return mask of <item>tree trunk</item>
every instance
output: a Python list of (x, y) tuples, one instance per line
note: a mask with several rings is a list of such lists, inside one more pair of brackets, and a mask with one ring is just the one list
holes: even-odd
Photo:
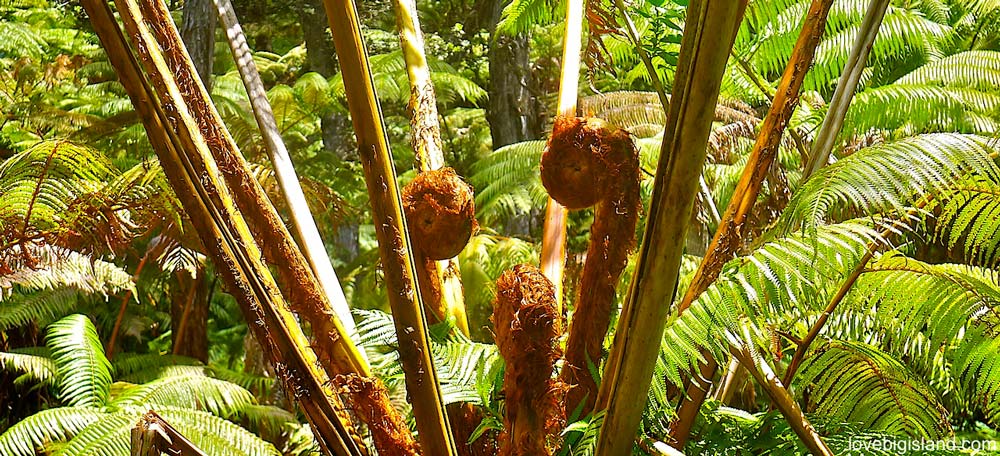
[(198, 75), (208, 91), (211, 91), (211, 75), (213, 70), (215, 41), (216, 15), (213, 0), (186, 0), (184, 4), (180, 32), (184, 43), (197, 70)]
[(210, 290), (205, 268), (201, 267), (193, 275), (185, 270), (180, 271), (175, 274), (176, 289), (171, 289), (171, 318), (172, 330), (171, 335), (173, 354), (191, 357), (207, 363), (208, 359), (208, 348), (207, 331)]
[(497, 33), (496, 26), (500, 20), (506, 0), (489, 0), (486, 6), (489, 17), (490, 45), (488, 52), (490, 81), (487, 88), (489, 100), (487, 108), (487, 118), (490, 128), (494, 150), (509, 144), (540, 138), (542, 134), (538, 110), (529, 89), (531, 83), (530, 78), (529, 43), (527, 34), (512, 36)]
[[(337, 60), (332, 38), (328, 29), (326, 14), (321, 0), (304, 0), (292, 3), (292, 7), (298, 16), (306, 49), (306, 70), (318, 73), (327, 78), (337, 73)], [(341, 132), (347, 131), (350, 127), (347, 117), (337, 113), (332, 112), (321, 114), (321, 128), (324, 150), (335, 154), (342, 159), (349, 159), (353, 157), (353, 151), (348, 151)]]

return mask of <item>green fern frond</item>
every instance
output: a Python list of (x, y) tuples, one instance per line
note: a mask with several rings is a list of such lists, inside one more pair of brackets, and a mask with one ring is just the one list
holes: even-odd
[(202, 375), (186, 373), (181, 375), (163, 377), (148, 383), (137, 385), (126, 385), (113, 399), (113, 405), (117, 407), (142, 407), (152, 405), (180, 407), (207, 411), (222, 417), (228, 417), (238, 414), (242, 408), (255, 402), (251, 393), (236, 384)]
[(280, 454), (272, 445), (246, 430), (230, 422), (205, 412), (171, 407), (156, 407), (157, 412), (174, 427), (197, 446), (208, 454), (217, 455), (235, 454), (251, 456), (279, 456)]
[[(163, 406), (156, 406), (152, 408), (182, 434), (207, 454), (219, 455), (275, 456), (279, 454), (270, 443), (266, 442), (242, 428), (230, 422), (206, 412)], [(55, 452), (55, 456), (118, 456), (130, 454), (130, 434), (144, 412), (149, 409), (131, 408), (102, 416), (78, 433), (64, 446)]]
[(54, 320), (64, 316), (79, 306), (81, 298), (94, 295), (105, 298), (134, 287), (131, 275), (115, 264), (93, 258), (79, 253), (53, 246), (35, 246), (31, 244), (11, 247), (0, 253), (0, 263), (5, 263), (15, 272), (0, 276), (0, 331), (33, 322), (43, 326)]
[(42, 346), (23, 349), (15, 349), (8, 352), (0, 352), (0, 370), (22, 374), (25, 382), (54, 386), (57, 378), (57, 367), (54, 361), (49, 357), (48, 350)]
[(0, 21), (0, 53), (10, 55), (28, 57), (36, 59), (41, 59), (44, 55), (44, 49), (48, 47), (41, 35), (32, 27), (28, 24), (15, 22), (4, 21)]
[(115, 356), (112, 363), (117, 374), (121, 378), (146, 370), (169, 366), (174, 366), (179, 365), (188, 366), (199, 365), (201, 362), (193, 358), (177, 355), (153, 353), (148, 354), (122, 353)]
[[(865, 252), (868, 243), (878, 240), (878, 234), (871, 228), (853, 222), (820, 226), (815, 233), (791, 236), (765, 244), (750, 255), (733, 260), (726, 264), (718, 279), (680, 316), (672, 315), (667, 322), (661, 356), (665, 364), (662, 374), (667, 380), (681, 387), (687, 375), (697, 375), (697, 363), (703, 362), (702, 350), (708, 350), (717, 359), (727, 359), (730, 344), (767, 346), (771, 336), (760, 329), (772, 324), (790, 325), (805, 320), (811, 312), (819, 311), (825, 306), (827, 298), (855, 266)], [(754, 340), (746, 340), (743, 330), (748, 327), (754, 331)]]
[(871, 429), (920, 438), (937, 439), (953, 435), (947, 412), (931, 389), (899, 361), (873, 347), (862, 343), (833, 340), (815, 348), (803, 364), (797, 379), (798, 388), (809, 388), (809, 404), (815, 405), (815, 412), (836, 420), (859, 423)]
[[(489, 381), (490, 376), (483, 375), (501, 360), (494, 345), (474, 342), (463, 336), (453, 336), (449, 338), (433, 340), (431, 350), (441, 387), (444, 403), (463, 402), (480, 403), (482, 398), (478, 386), (478, 382)], [(355, 314), (359, 316), (358, 329), (360, 335), (359, 344), (367, 350), (372, 360), (373, 369), (391, 387), (401, 387), (403, 375), (402, 368), (398, 361), (398, 353), (395, 349), (397, 343), (391, 316), (381, 311), (365, 311), (355, 310)]]
[(497, 26), (497, 31), (504, 34), (513, 35), (529, 31), (533, 26), (549, 24), (562, 15), (561, 11), (565, 10), (563, 1), (545, 0), (513, 0), (503, 8), (501, 19)]
[(1000, 230), (1000, 182), (987, 180), (981, 177), (976, 177), (955, 186), (953, 193), (940, 198), (940, 207), (935, 228), (935, 238), (946, 243), (952, 250), (960, 245), (969, 258), (978, 264), (989, 267), (1000, 266), (1000, 242), (996, 235)]
[(873, 216), (877, 214), (902, 214), (919, 199), (927, 195), (947, 194), (950, 186), (969, 173), (976, 173), (994, 182), (1000, 182), (1000, 170), (990, 155), (993, 151), (988, 139), (970, 135), (946, 134), (932, 134), (919, 136), (865, 149), (824, 168), (808, 180), (793, 196), (782, 216), (785, 233), (803, 226), (810, 227), (829, 222), (861, 216)]
[(96, 191), (113, 176), (113, 169), (104, 156), (88, 148), (74, 145), (70, 143), (49, 141), (41, 143), (4, 161), (0, 166), (0, 195), (4, 195), (0, 209), (0, 227), (5, 234), (17, 224), (43, 232), (56, 229), (60, 221), (64, 219), (71, 203), (79, 196)]
[(90, 425), (101, 420), (107, 415), (99, 409), (92, 407), (61, 407), (41, 411), (19, 422), (0, 435), (0, 453), (9, 456), (34, 456), (43, 452), (52, 442), (65, 442)]
[(46, 331), (46, 343), (57, 369), (58, 379), (58, 398), (70, 406), (80, 407), (87, 406), (96, 407), (106, 404), (110, 391), (112, 380), (112, 366), (106, 357), (95, 327), (87, 316), (76, 314), (66, 317), (50, 325)]
[(996, 91), (1000, 84), (1000, 52), (984, 50), (974, 50), (951, 55), (936, 61), (931, 62), (913, 71), (897, 80), (895, 84), (955, 86), (966, 87), (984, 91)]
[(527, 141), (506, 146), (499, 149), (473, 164), (472, 172), (468, 177), (470, 183), (476, 190), (476, 201), (477, 217), (482, 223), (489, 224), (511, 213), (526, 212), (533, 207), (543, 207), (549, 196), (541, 184), (539, 166), (542, 152), (545, 146), (545, 141)]

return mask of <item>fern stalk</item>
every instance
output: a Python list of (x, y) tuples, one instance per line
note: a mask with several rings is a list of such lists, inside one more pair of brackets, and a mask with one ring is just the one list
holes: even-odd
[[(672, 93), (644, 236), (631, 286), (624, 305), (599, 390), (597, 409), (606, 411), (595, 453), (599, 456), (615, 456), (629, 453), (645, 407), (643, 398), (647, 397), (669, 309), (664, 303), (669, 302), (675, 293), (688, 218), (676, 214), (691, 214), (706, 153), (707, 144), (725, 65), (747, 2), (742, 0), (735, 5), (729, 1), (700, 0), (689, 3), (687, 29), (682, 39), (679, 62)], [(719, 37), (726, 37), (721, 46)]]
[[(876, 253), (880, 244), (873, 241), (867, 246), (865, 254), (861, 258), (858, 263), (845, 280), (817, 320), (810, 328), (807, 334), (797, 346), (789, 365), (783, 377), (783, 385), (790, 385), (810, 346), (819, 335), (829, 318), (847, 295)], [(919, 212), (929, 202), (926, 197), (918, 201), (912, 209), (908, 211), (902, 218), (883, 230), (878, 237), (883, 238), (892, 234), (905, 225), (905, 221)]]
[(842, 72), (834, 94), (813, 145), (812, 150), (804, 167), (802, 177), (803, 181), (827, 163), (843, 124), (869, 55), (890, 1), (886, 0), (871, 0), (850, 54)]
[(573, 314), (566, 343), (565, 364), (560, 374), (561, 380), (571, 386), (566, 403), (568, 409), (586, 415), (593, 409), (598, 390), (592, 366), (600, 366), (603, 356), (603, 343), (607, 335), (620, 277), (628, 262), (628, 255), (634, 246), (634, 235), (642, 205), (640, 193), (638, 150), (628, 133), (599, 119), (558, 116), (555, 121), (552, 134), (541, 160), (541, 180), (551, 197), (571, 211), (595, 206), (594, 221), (591, 227), (586, 259), (578, 285)]
[[(423, 38), (419, 24), (415, 0), (394, 0), (394, 6), (404, 60), (411, 89), (410, 106), (413, 114), (410, 124), (412, 137), (411, 141), (419, 171), (423, 172), (441, 169), (444, 165), (444, 155), (442, 149), (435, 94), (426, 57)], [(442, 320), (453, 317), (457, 328), (465, 335), (469, 335), (469, 330), (460, 275), (458, 261), (454, 258), (432, 262), (417, 257), (417, 273), (420, 284), (426, 283), (440, 291), (432, 295), (436, 302), (428, 302), (433, 297), (423, 293), (425, 308), (435, 309), (437, 317)]]
[(181, 456), (205, 456), (207, 455), (153, 410), (148, 410), (131, 431), (131, 456), (159, 456), (165, 453)]
[(374, 89), (369, 61), (363, 44), (357, 11), (352, 0), (324, 0), (342, 72), (349, 109), (357, 139), (376, 228), (376, 232), (398, 343), (401, 364), (423, 451), (433, 455), (453, 455), (457, 452), (450, 428), (432, 358), (426, 320), (422, 311), (421, 295), (416, 282), (416, 269), (383, 120)]
[[(114, 350), (123, 320), (127, 305), (133, 295), (133, 290), (129, 288), (123, 298), (118, 311), (113, 328), (105, 349), (106, 355), (110, 360), (113, 356)], [(155, 246), (147, 250), (140, 260), (133, 275), (133, 282), (137, 281), (149, 258), (156, 258), (168, 244), (164, 242), (160, 242)]]
[[(557, 113), (562, 116), (576, 117), (577, 104), (582, 41), (582, 28), (584, 9), (584, 0), (567, 0), (566, 25), (564, 39)], [(566, 251), (566, 235), (567, 209), (550, 197), (546, 206), (540, 260), (541, 270), (555, 287), (557, 307), (562, 308), (563, 280)]]
[[(678, 304), (677, 313), (683, 313), (699, 295), (717, 279), (723, 265), (737, 254), (742, 239), (747, 230), (747, 219), (757, 200), (767, 174), (777, 156), (782, 136), (798, 102), (798, 95), (825, 29), (829, 12), (832, 6), (833, 0), (813, 0), (767, 115), (764, 120), (748, 161), (712, 241), (683, 298)], [(707, 394), (707, 386), (693, 382), (686, 395), (682, 398), (677, 420), (672, 428), (672, 436), (678, 448), (682, 448), (686, 442), (698, 413)], [(708, 356), (707, 362), (702, 368), (702, 378), (711, 379), (719, 366)], [(785, 416), (790, 420), (797, 420), (798, 416)]]
[(249, 170), (246, 162), (221, 120), (197, 74), (196, 70), (171, 19), (168, 8), (162, 0), (138, 0), (148, 19), (148, 30), (154, 40), (148, 44), (162, 48), (164, 68), (160, 69), (164, 81), (176, 81), (179, 96), (170, 102), (187, 106), (197, 129), (192, 131), (203, 139), (229, 189), (234, 202), (247, 219), (249, 228), (255, 239), (266, 240), (260, 244), (264, 259), (275, 266), (279, 282), (284, 283), (289, 303), (296, 312), (310, 323), (314, 331), (316, 351), (328, 372), (355, 372), (368, 375), (369, 367), (337, 317), (332, 311), (324, 293), (280, 217)]
[(832, 452), (823, 441), (816, 429), (811, 425), (799, 406), (765, 360), (742, 349), (738, 350), (730, 350), (741, 364), (745, 366), (756, 381), (765, 391), (805, 446), (815, 456), (833, 456)]
[(279, 375), (289, 391), (302, 392), (297, 396), (307, 418), (314, 427), (319, 441), (328, 451), (357, 456), (363, 454), (354, 439), (355, 434), (339, 413), (342, 408), (325, 388), (329, 379), (324, 371), (315, 367), (316, 358), (293, 316), (288, 312), (268, 267), (260, 260), (261, 254), (242, 216), (236, 208), (225, 186), (216, 176), (217, 166), (200, 137), (192, 133), (198, 130), (180, 97), (177, 86), (163, 74), (165, 64), (150, 33), (144, 26), (136, 4), (127, 0), (116, 2), (123, 21), (148, 67), (159, 94), (172, 101), (170, 110), (159, 98), (142, 74), (137, 60), (130, 50), (108, 4), (100, 0), (83, 0), (83, 5), (112, 65), (141, 118), (167, 178), (188, 214), (208, 253), (218, 266), (219, 273), (238, 302), (251, 330), (274, 365), (280, 366)]
[(303, 255), (344, 330), (345, 338), (355, 333), (356, 329), (350, 308), (306, 200), (286, 147), (282, 139), (260, 75), (254, 62), (244, 34), (230, 0), (214, 0), (220, 21), (225, 29), (228, 43), (242, 81), (248, 93), (252, 110), (264, 141), (264, 145), (273, 167), (279, 190), (289, 209), (291, 224), (300, 242), (299, 246)]

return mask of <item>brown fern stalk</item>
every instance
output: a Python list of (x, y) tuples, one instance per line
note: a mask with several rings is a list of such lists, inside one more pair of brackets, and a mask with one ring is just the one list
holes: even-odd
[[(558, 101), (558, 116), (576, 116), (578, 97), (579, 74), (581, 63), (582, 27), (584, 12), (584, 0), (567, 0), (567, 8)], [(566, 233), (567, 211), (558, 201), (550, 197), (545, 212), (540, 260), (541, 269), (555, 287), (556, 299), (561, 311), (563, 288), (563, 279), (566, 256)]]
[(420, 454), (419, 447), (399, 415), (391, 405), (386, 388), (382, 383), (371, 377), (361, 377), (354, 374), (337, 376), (333, 380), (346, 404), (366, 423), (371, 434), (373, 442), (379, 456), (416, 456)]
[(178, 90), (175, 107), (184, 104), (198, 127), (195, 133), (201, 136), (218, 165), (217, 171), (225, 180), (229, 188), (239, 190), (230, 192), (239, 210), (246, 215), (251, 232), (261, 247), (264, 258), (276, 267), (279, 279), (293, 309), (312, 325), (315, 341), (314, 348), (330, 374), (353, 372), (370, 375), (367, 363), (350, 339), (340, 320), (332, 310), (326, 294), (322, 289), (287, 229), (257, 181), (250, 172), (246, 162), (224, 125), (201, 82), (163, 0), (138, 0), (147, 25), (136, 27), (148, 29), (162, 53), (169, 81), (176, 83)]
[(558, 342), (561, 332), (561, 315), (555, 301), (555, 288), (539, 269), (529, 265), (518, 265), (501, 275), (497, 282), (497, 292), (492, 319), (495, 328), (497, 348), (506, 363), (504, 374), (504, 390), (505, 400), (504, 429), (500, 437), (500, 456), (550, 456), (558, 446), (558, 436), (564, 424), (566, 411), (562, 403), (565, 387), (553, 377), (554, 366), (561, 354)]
[(638, 153), (629, 134), (598, 119), (559, 116), (556, 120), (551, 138), (541, 160), (541, 180), (552, 198), (568, 209), (577, 210), (596, 205), (587, 254), (570, 325), (566, 351), (566, 363), (561, 373), (561, 380), (571, 386), (567, 400), (568, 410), (575, 411), (582, 405), (582, 414), (588, 414), (593, 408), (597, 394), (597, 383), (592, 373), (603, 359), (603, 343), (608, 330), (618, 282), (628, 260), (628, 254), (634, 246), (634, 236), (641, 206), (639, 186)]
[[(411, 113), (411, 143), (414, 150), (417, 168), (421, 173), (441, 169), (445, 164), (441, 141), (436, 98), (424, 47), (424, 43), (418, 20), (417, 8), (414, 0), (393, 0), (402, 51), (411, 91), (409, 107)], [(455, 327), (465, 335), (469, 335), (469, 330), (458, 263), (454, 257), (460, 250), (452, 256), (434, 261), (426, 259), (417, 262), (418, 281), (421, 289), (426, 307), (444, 309), (439, 314), (453, 318)]]
[(327, 452), (355, 456), (364, 455), (351, 425), (340, 413), (343, 408), (335, 396), (328, 396), (325, 387), (328, 378), (323, 370), (315, 366), (316, 358), (280, 293), (268, 267), (260, 259), (261, 253), (223, 183), (210, 171), (217, 166), (203, 143), (190, 134), (195, 123), (182, 105), (159, 99), (173, 100), (179, 89), (162, 77), (163, 61), (150, 34), (139, 26), (143, 22), (137, 5), (127, 0), (118, 1), (118, 10), (148, 68), (158, 82), (155, 90), (142, 74), (138, 60), (129, 48), (108, 3), (100, 0), (83, 0), (82, 4), (118, 76), (142, 120), (166, 177), (195, 228), (226, 287), (238, 302), (254, 336), (278, 371), (279, 377), (289, 392), (293, 392), (314, 430), (320, 444)]

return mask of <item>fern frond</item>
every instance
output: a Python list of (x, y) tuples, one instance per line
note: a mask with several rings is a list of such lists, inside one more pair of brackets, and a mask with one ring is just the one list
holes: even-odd
[(873, 347), (862, 343), (834, 340), (815, 348), (802, 366), (798, 379), (798, 386), (809, 389), (809, 402), (815, 406), (815, 412), (836, 420), (859, 423), (870, 429), (919, 438), (938, 439), (952, 434), (947, 411), (927, 385), (899, 361)]
[(148, 354), (122, 353), (115, 356), (112, 363), (116, 373), (121, 379), (143, 371), (156, 369), (171, 366), (192, 366), (201, 365), (200, 361), (193, 358), (178, 355), (153, 353)]
[(50, 325), (46, 331), (46, 344), (49, 349), (58, 374), (58, 398), (68, 405), (77, 407), (88, 406), (96, 407), (106, 404), (110, 391), (112, 380), (112, 366), (106, 357), (95, 327), (87, 316), (76, 314), (66, 317)]
[(513, 35), (529, 31), (533, 26), (550, 24), (558, 17), (563, 9), (563, 1), (547, 0), (514, 0), (504, 7), (501, 19), (497, 26), (497, 31), (504, 34)]
[[(468, 177), (470, 184), (477, 190), (476, 199), (477, 219), (487, 224), (502, 218), (506, 214), (527, 212), (533, 207), (543, 207), (548, 196), (541, 184), (539, 166), (541, 156), (546, 141), (527, 141), (502, 147), (475, 163), (471, 173)], [(523, 205), (517, 202), (523, 200)]]
[(207, 411), (222, 417), (228, 417), (238, 414), (242, 408), (255, 402), (251, 393), (236, 384), (202, 375), (186, 373), (181, 375), (164, 377), (142, 385), (126, 385), (113, 399), (113, 405), (119, 407), (142, 407), (152, 405), (180, 407)]
[[(815, 233), (790, 236), (766, 244), (748, 256), (735, 259), (726, 264), (718, 279), (680, 316), (673, 314), (667, 322), (661, 356), (664, 360), (663, 377), (676, 385), (681, 386), (686, 375), (697, 375), (697, 363), (702, 362), (702, 350), (708, 350), (717, 359), (726, 359), (730, 344), (753, 346), (769, 344), (770, 336), (759, 329), (772, 324), (790, 325), (803, 320), (813, 311), (819, 311), (825, 306), (827, 298), (855, 266), (865, 252), (869, 243), (878, 240), (878, 234), (871, 228), (854, 222), (820, 226)], [(747, 326), (756, 331), (754, 340), (747, 340), (742, 333)]]
[(43, 454), (45, 448), (52, 443), (66, 441), (90, 425), (103, 419), (107, 414), (96, 408), (87, 406), (85, 407), (61, 407), (41, 411), (19, 422), (0, 435), (0, 453), (10, 456), (34, 456), (38, 454)]
[(793, 196), (782, 216), (785, 233), (803, 226), (810, 227), (828, 222), (856, 217), (893, 214), (900, 215), (918, 200), (926, 195), (948, 194), (948, 188), (969, 173), (977, 173), (994, 182), (1000, 182), (1000, 169), (990, 156), (992, 149), (987, 139), (970, 135), (946, 134), (931, 134), (919, 136), (865, 149), (824, 168), (808, 180)]
[(1000, 242), (996, 235), (1000, 230), (1000, 182), (977, 177), (954, 186), (954, 192), (940, 198), (940, 207), (935, 228), (935, 238), (944, 242), (951, 249), (961, 246), (967, 256), (977, 264), (989, 267), (1000, 266)]
[(48, 350), (42, 346), (24, 349), (15, 349), (9, 352), (0, 352), (0, 370), (22, 374), (22, 378), (33, 383), (38, 384), (54, 386), (57, 378), (57, 368), (54, 361), (48, 355)]

